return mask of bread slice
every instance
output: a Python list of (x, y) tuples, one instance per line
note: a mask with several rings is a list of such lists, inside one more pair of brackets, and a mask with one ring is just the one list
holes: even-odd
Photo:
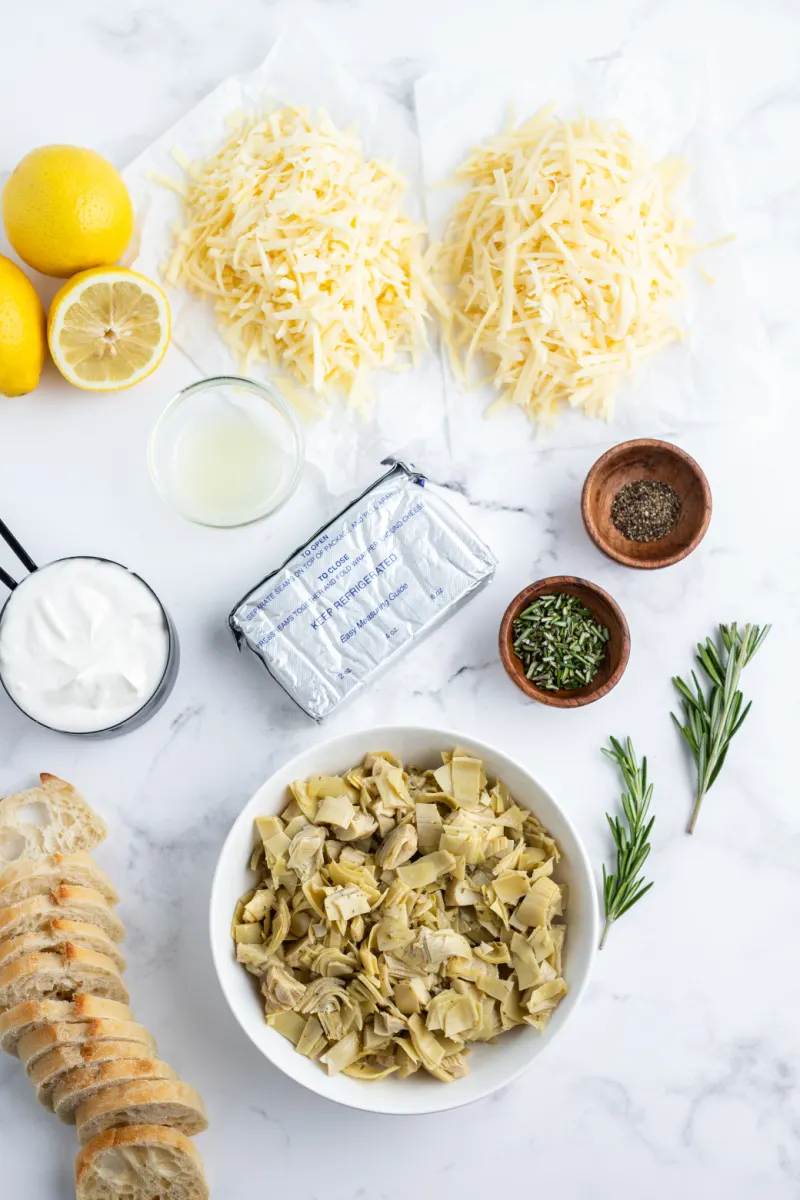
[(10, 1008), (25, 1001), (42, 998), (69, 999), (77, 992), (85, 991), (127, 1003), (129, 999), (128, 991), (113, 960), (104, 955), (66, 943), (59, 950), (30, 954), (16, 960), (0, 970), (0, 1010)]
[(119, 903), (119, 896), (110, 879), (86, 852), (79, 851), (73, 854), (62, 855), (58, 853), (16, 863), (0, 872), (0, 909), (35, 895), (47, 894), (62, 884), (67, 884), (93, 888), (101, 893), (110, 905)]
[(16, 1056), (22, 1039), (51, 1025), (60, 1024), (67, 1025), (103, 1019), (112, 1019), (124, 1021), (133, 1021), (133, 1015), (127, 1004), (89, 994), (78, 993), (71, 1001), (59, 1000), (41, 1000), (24, 1002), (0, 1014), (0, 1046), (7, 1053)]
[(106, 825), (71, 785), (55, 776), (43, 772), (40, 776), (41, 786), (8, 797), (0, 802), (0, 864), (17, 863), (56, 853), (65, 854), (93, 850), (106, 836)]
[(80, 1067), (66, 1073), (50, 1091), (50, 1105), (64, 1123), (75, 1124), (75, 1112), (80, 1105), (101, 1091), (111, 1086), (143, 1080), (177, 1080), (177, 1074), (169, 1065), (157, 1059), (145, 1057), (127, 1057), (114, 1059), (98, 1065)]
[(124, 940), (124, 926), (112, 908), (101, 893), (91, 888), (62, 884), (46, 895), (37, 895), (0, 909), (0, 940), (38, 930), (45, 922), (57, 919), (64, 919), (96, 925), (113, 940), (117, 942)]
[(60, 920), (48, 922), (39, 930), (0, 941), (0, 968), (4, 967), (17, 958), (33, 952), (57, 949), (69, 942), (77, 946), (104, 954), (112, 959), (120, 972), (125, 970), (126, 960), (115, 943), (95, 925), (79, 922)]
[(107, 1040), (95, 1042), (88, 1042), (78, 1046), (57, 1048), (40, 1057), (28, 1071), (29, 1078), (36, 1090), (37, 1098), (45, 1107), (52, 1107), (52, 1096), (54, 1088), (71, 1072), (78, 1068), (123, 1060), (152, 1060), (153, 1052), (148, 1044), (135, 1040), (119, 1041)]
[(107, 1129), (139, 1124), (153, 1124), (176, 1128), (190, 1136), (205, 1130), (208, 1124), (202, 1098), (189, 1084), (173, 1081), (152, 1081), (121, 1084), (105, 1089), (78, 1107), (76, 1119), (79, 1140), (83, 1145)]
[(193, 1144), (186, 1136), (174, 1129), (150, 1125), (111, 1129), (95, 1137), (79, 1151), (75, 1165), (76, 1200), (210, 1200), (201, 1157)]
[(18, 1055), (30, 1077), (38, 1084), (40, 1076), (33, 1077), (33, 1071), (41, 1058), (57, 1051), (66, 1053), (73, 1051), (80, 1055), (79, 1059), (53, 1060), (54, 1065), (63, 1060), (66, 1070), (93, 1062), (106, 1061), (108, 1057), (104, 1043), (111, 1040), (116, 1046), (129, 1042), (139, 1044), (146, 1056), (153, 1057), (157, 1052), (155, 1040), (148, 1030), (130, 1018), (100, 1018), (86, 1021), (68, 1022), (58, 1022), (33, 1029), (18, 1041)]

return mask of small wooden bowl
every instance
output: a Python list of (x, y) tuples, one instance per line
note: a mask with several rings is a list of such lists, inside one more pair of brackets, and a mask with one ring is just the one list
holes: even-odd
[[(613, 598), (600, 587), (584, 579), (566, 576), (557, 576), (539, 580), (521, 591), (508, 606), (501, 624), (499, 638), (500, 655), (507, 674), (527, 696), (546, 705), (561, 708), (576, 708), (596, 701), (613, 689), (621, 677), (628, 663), (630, 651), (630, 632), (625, 616)], [(605, 658), (592, 682), (581, 689), (549, 691), (538, 687), (527, 679), (522, 661), (513, 651), (513, 622), (530, 603), (540, 596), (559, 592), (576, 596), (601, 624), (609, 630), (610, 637)]]
[[(674, 564), (689, 555), (704, 537), (710, 521), (712, 509), (711, 493), (705, 474), (692, 457), (671, 443), (653, 439), (639, 439), (618, 444), (599, 458), (587, 475), (582, 492), (582, 517), (589, 536), (603, 553), (625, 566), (646, 569), (658, 569)], [(673, 487), (681, 500), (681, 512), (675, 528), (664, 537), (651, 542), (628, 541), (611, 521), (611, 506), (618, 491), (629, 482), (642, 479), (663, 481)]]

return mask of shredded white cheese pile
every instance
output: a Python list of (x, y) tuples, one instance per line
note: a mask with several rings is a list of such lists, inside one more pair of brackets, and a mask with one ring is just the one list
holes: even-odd
[(189, 183), (178, 186), (185, 198), (185, 220), (166, 271), (167, 281), (213, 299), (221, 334), (242, 365), (261, 360), (288, 371), (319, 395), (337, 389), (359, 404), (369, 395), (365, 377), (376, 366), (400, 367), (414, 361), (425, 341), (427, 279), (423, 253), (425, 230), (401, 212), (407, 181), (389, 164), (365, 158), (358, 137), (338, 130), (324, 111), (315, 122), (307, 110), (288, 107), (256, 118), (242, 118), (219, 151), (188, 169)]
[(549, 423), (564, 404), (605, 419), (612, 417), (614, 393), (621, 377), (641, 360), (681, 336), (672, 316), (673, 301), (682, 293), (681, 271), (694, 250), (678, 193), (687, 174), (685, 162), (671, 157), (656, 163), (618, 122), (583, 119), (568, 122), (555, 117), (550, 105), (523, 124), (483, 143), (457, 172), (469, 189), (453, 213), (439, 261), (444, 277), (453, 287), (452, 308), (445, 325), (445, 340), (458, 379), (469, 380), (475, 355), (483, 354), (491, 365), (490, 379), (501, 394), (489, 410), (508, 404), (520, 405), (536, 422)]

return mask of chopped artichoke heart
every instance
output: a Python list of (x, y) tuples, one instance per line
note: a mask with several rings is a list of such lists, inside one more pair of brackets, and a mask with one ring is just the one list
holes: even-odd
[(415, 889), (423, 887), (436, 881), (439, 877), (448, 873), (455, 867), (456, 863), (454, 856), (445, 850), (437, 850), (409, 864), (397, 868), (397, 875), (408, 886)]
[(328, 920), (345, 922), (358, 915), (369, 912), (371, 905), (368, 897), (356, 884), (344, 887), (339, 887), (329, 892), (324, 901), (325, 914)]
[(324, 824), (346, 828), (350, 825), (355, 815), (355, 808), (348, 792), (337, 795), (327, 795), (321, 801), (317, 810), (316, 819), (316, 824)]
[(291, 783), (291, 798), (280, 816), (257, 818), (258, 843), (249, 858), (256, 884), (236, 904), (231, 931), (238, 961), (259, 981), (267, 1023), (294, 1044), (299, 1053), (322, 1062), (329, 1072), (368, 1082), (394, 1075), (401, 1080), (421, 1069), (444, 1083), (464, 1076), (469, 1047), (521, 1024), (543, 1030), (566, 989), (561, 972), (565, 924), (552, 925), (565, 906), (565, 895), (551, 877), (559, 850), (534, 815), (518, 806), (503, 783), (487, 780), (483, 765), (469, 750), (457, 748), (442, 753), (443, 765), (435, 770), (407, 769), (388, 751), (367, 755), (361, 765), (338, 776), (320, 775)]

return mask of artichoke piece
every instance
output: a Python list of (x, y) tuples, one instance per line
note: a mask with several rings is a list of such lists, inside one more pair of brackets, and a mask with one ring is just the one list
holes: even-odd
[(236, 949), (236, 959), (246, 967), (252, 973), (260, 976), (271, 962), (273, 955), (265, 949), (263, 944), (259, 945), (244, 943), (239, 943)]
[(316, 1016), (311, 1016), (305, 1023), (305, 1027), (300, 1038), (296, 1044), (298, 1052), (310, 1058), (317, 1059), (327, 1046), (327, 1041), (320, 1022)]
[(410, 888), (418, 889), (432, 883), (441, 876), (450, 872), (456, 866), (456, 861), (453, 855), (444, 850), (438, 850), (419, 859), (412, 863), (397, 868), (397, 876)]
[(563, 948), (566, 932), (566, 925), (560, 924), (552, 927), (550, 931), (550, 936), (553, 947), (553, 949), (548, 958), (557, 976), (562, 974), (562, 964)]
[(313, 918), (312, 912), (307, 909), (293, 911), (290, 922), (290, 934), (295, 938), (300, 938), (304, 937), (308, 934)]
[(431, 1000), (430, 993), (422, 978), (418, 976), (400, 980), (394, 985), (393, 992), (395, 1003), (400, 1012), (406, 1015), (422, 1012)]
[(277, 902), (277, 908), (273, 917), (269, 938), (265, 946), (265, 954), (274, 955), (285, 939), (288, 934), (291, 917), (286, 899), (279, 895)]
[(535, 988), (522, 998), (529, 1014), (534, 1015), (549, 1013), (556, 1007), (560, 1000), (567, 992), (567, 988), (563, 979), (559, 978), (549, 981)]
[(454, 957), (461, 959), (470, 959), (472, 955), (472, 947), (464, 936), (449, 929), (437, 930), (421, 929), (412, 948), (414, 958), (430, 965), (436, 967)]
[(375, 855), (376, 860), (379, 866), (384, 869), (393, 869), (408, 862), (417, 851), (418, 839), (417, 831), (414, 825), (409, 822), (396, 827), (384, 838)]
[(261, 985), (261, 991), (265, 1000), (267, 1013), (276, 1013), (296, 1009), (306, 992), (306, 986), (296, 979), (290, 969), (274, 961), (268, 964), (265, 977)]
[(546, 876), (540, 878), (533, 883), (529, 892), (518, 904), (511, 922), (517, 928), (524, 929), (530, 927), (549, 926), (554, 916), (561, 914), (561, 893), (558, 885)]
[(483, 898), (481, 893), (473, 889), (467, 880), (461, 881), (456, 879), (452, 879), (447, 882), (445, 893), (445, 901), (448, 906), (469, 906), (481, 902)]
[(350, 1032), (332, 1046), (321, 1056), (320, 1061), (325, 1064), (329, 1075), (336, 1075), (355, 1062), (361, 1050), (359, 1037), (356, 1032)]
[(473, 954), (478, 958), (487, 963), (498, 965), (506, 964), (511, 962), (511, 954), (508, 946), (503, 942), (497, 941), (495, 942), (482, 942), (477, 946), (473, 948)]
[(234, 941), (238, 944), (260, 945), (263, 941), (263, 930), (261, 924), (250, 922), (235, 925), (233, 931)]
[(414, 941), (416, 934), (410, 927), (407, 921), (398, 917), (386, 916), (376, 925), (376, 943), (380, 951), (390, 951), (403, 950)]
[(549, 957), (554, 952), (554, 944), (552, 938), (552, 929), (548, 931), (545, 927), (538, 927), (527, 937), (533, 949), (538, 963)]
[(454, 754), (449, 765), (452, 785), (452, 793), (459, 807), (469, 809), (476, 809), (479, 805), (481, 793), (485, 780), (482, 763), (474, 758)]
[(313, 825), (306, 825), (298, 831), (291, 841), (288, 850), (287, 865), (294, 870), (301, 881), (306, 879), (317, 871), (322, 866), (324, 842), (326, 837), (325, 830)]
[(297, 1013), (290, 1011), (285, 1011), (267, 1015), (267, 1023), (272, 1027), (297, 1046), (307, 1024), (306, 1018)]
[(358, 967), (358, 962), (352, 955), (344, 953), (340, 950), (323, 946), (314, 948), (309, 965), (312, 970), (318, 975), (329, 978), (348, 978), (354, 974)]
[(530, 883), (525, 873), (521, 871), (506, 870), (497, 876), (491, 885), (496, 896), (505, 904), (514, 905), (520, 899), (527, 894), (530, 889)]
[(262, 841), (267, 866), (271, 869), (275, 867), (276, 863), (284, 858), (289, 845), (290, 839), (285, 832), (283, 822), (276, 816), (271, 818), (257, 818), (256, 822)]
[(346, 827), (334, 826), (334, 832), (337, 839), (344, 842), (357, 841), (367, 838), (377, 830), (377, 821), (372, 815), (362, 809), (357, 809), (350, 823)]
[[(308, 788), (305, 782), (301, 781), (293, 781), (289, 786), (295, 803), (303, 818), (310, 822), (314, 822), (318, 806), (317, 799), (310, 795)], [(291, 820), (296, 820), (300, 818), (296, 816)]]
[(431, 1000), (427, 1010), (426, 1023), (427, 1028), (432, 1031), (440, 1030), (450, 1039), (455, 1038), (466, 1030), (471, 1029), (480, 1019), (479, 1007), (469, 994), (461, 994), (449, 989), (441, 992)]
[(535, 953), (528, 940), (519, 933), (515, 932), (512, 936), (511, 949), (514, 969), (519, 988), (523, 991), (539, 983), (541, 978), (541, 973)]
[(319, 805), (316, 816), (316, 823), (332, 825), (345, 828), (349, 826), (355, 815), (356, 810), (348, 792), (345, 791), (337, 795), (326, 795)]
[(355, 916), (370, 911), (370, 899), (356, 884), (343, 887), (338, 887), (329, 891), (325, 898), (324, 905), (326, 917), (331, 921), (337, 921), (343, 924)]
[(423, 1065), (429, 1070), (433, 1067), (438, 1067), (445, 1055), (444, 1049), (433, 1033), (428, 1030), (419, 1013), (409, 1016), (408, 1026), (414, 1048), (417, 1052)]
[(344, 848), (343, 843), (332, 838), (328, 838), (324, 845), (324, 857), (327, 862), (337, 862)]
[[(315, 775), (310, 778), (306, 786), (308, 795), (315, 799), (344, 796), (353, 799), (356, 793), (352, 786), (343, 777), (326, 775)], [(317, 821), (321, 819), (317, 814)]]
[(386, 1038), (391, 1038), (405, 1031), (407, 1027), (407, 1022), (401, 1018), (385, 1011), (381, 1011), (375, 1014), (373, 1022), (374, 1031), (376, 1036)]
[(379, 1081), (398, 1071), (398, 1065), (394, 1056), (385, 1051), (378, 1054), (364, 1056), (348, 1067), (344, 1068), (343, 1073), (351, 1077), (370, 1082)]

